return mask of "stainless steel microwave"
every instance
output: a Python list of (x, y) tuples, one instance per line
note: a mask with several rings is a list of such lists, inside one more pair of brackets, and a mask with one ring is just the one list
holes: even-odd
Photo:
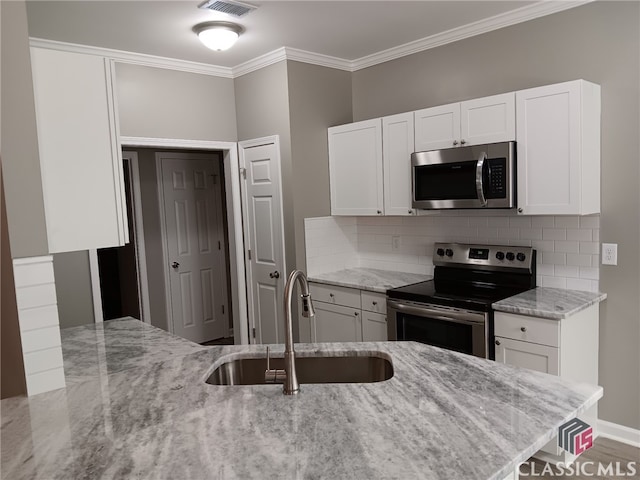
[(515, 142), (496, 143), (413, 153), (411, 157), (412, 185), (412, 207), (419, 209), (461, 209), (484, 208), (514, 208), (516, 204), (516, 185)]

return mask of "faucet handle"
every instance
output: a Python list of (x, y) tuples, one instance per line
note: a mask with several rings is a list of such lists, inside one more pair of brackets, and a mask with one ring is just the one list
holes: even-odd
[(265, 372), (265, 383), (284, 383), (286, 378), (286, 374), (285, 370), (281, 369), (270, 369), (270, 348), (271, 347), (267, 346), (266, 356), (267, 358), (267, 366)]

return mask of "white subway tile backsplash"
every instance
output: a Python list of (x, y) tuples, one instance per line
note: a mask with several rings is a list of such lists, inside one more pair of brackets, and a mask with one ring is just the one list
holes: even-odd
[(567, 229), (567, 240), (586, 241), (592, 241), (592, 229)]
[(30, 375), (26, 375), (27, 392), (29, 397), (35, 395), (49, 391), (64, 388), (66, 385), (64, 373), (64, 369), (62, 367), (36, 373)]
[(557, 216), (554, 222), (556, 228), (580, 228), (580, 217), (576, 216)]
[(22, 348), (25, 355), (28, 353), (60, 346), (61, 344), (60, 331), (58, 326), (57, 326), (21, 332)]
[(566, 229), (550, 228), (543, 228), (543, 240), (566, 240)]
[[(314, 223), (313, 219), (305, 219), (306, 235), (318, 237), (318, 242), (331, 248), (326, 249), (312, 248), (307, 253), (309, 274), (357, 266), (433, 274), (432, 252), (436, 242), (456, 242), (496, 245), (508, 245), (531, 246), (537, 250), (538, 284), (563, 288), (576, 288), (586, 290), (598, 290), (599, 217), (557, 216), (519, 216), (512, 212), (488, 211), (476, 216), (465, 211), (435, 212), (413, 217), (347, 217), (348, 221), (334, 221), (330, 216)], [(397, 250), (392, 249), (392, 236), (401, 236), (401, 243)], [(589, 268), (582, 272), (580, 267)], [(313, 240), (310, 245), (318, 245)]]
[(41, 350), (24, 354), (24, 366), (26, 375), (31, 375), (31, 374), (62, 367), (63, 365), (63, 357), (61, 348), (49, 348), (51, 349)]
[(575, 241), (554, 241), (554, 248), (555, 252), (572, 253), (579, 253), (579, 242)]
[(582, 254), (567, 254), (567, 265), (583, 266), (590, 267), (592, 264), (592, 255)]
[(55, 284), (51, 283), (46, 284), (40, 284), (32, 286), (25, 286), (16, 288), (16, 300), (18, 309), (33, 308), (40, 307), (57, 303), (55, 288)]
[(24, 331), (34, 330), (49, 327), (58, 326), (59, 324), (57, 305), (49, 305), (47, 306), (27, 309), (19, 311), (19, 323), (21, 332)]

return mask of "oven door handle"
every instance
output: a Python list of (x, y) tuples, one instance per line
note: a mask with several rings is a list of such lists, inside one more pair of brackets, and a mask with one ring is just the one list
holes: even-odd
[(476, 188), (479, 201), (482, 207), (487, 207), (487, 201), (484, 194), (483, 175), (483, 171), (484, 163), (487, 158), (487, 154), (483, 151), (480, 155), (477, 162), (476, 171)]
[(483, 325), (485, 322), (485, 315), (478, 313), (457, 312), (449, 311), (444, 312), (440, 310), (423, 306), (415, 306), (403, 304), (392, 300), (387, 300), (387, 306), (400, 312), (422, 316), (428, 316), (432, 318), (457, 323), (466, 324)]

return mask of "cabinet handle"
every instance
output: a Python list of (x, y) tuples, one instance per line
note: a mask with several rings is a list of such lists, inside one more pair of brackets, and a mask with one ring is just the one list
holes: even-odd
[(382, 211), (381, 210), (377, 210), (377, 214), (380, 215), (382, 214)]
[(523, 332), (526, 332), (527, 330), (527, 328), (526, 327), (522, 327), (519, 329)]
[(354, 312), (354, 315), (357, 316), (360, 314), (358, 312)]
[(461, 145), (463, 145), (467, 143), (466, 140), (462, 139), (460, 142)]
[(413, 214), (413, 210), (408, 210), (408, 214)]
[(329, 293), (329, 297), (333, 298), (334, 296), (334, 294), (333, 293)]
[(517, 209), (518, 213), (523, 213), (523, 209), (521, 208), (519, 208)]
[(499, 340), (495, 340), (495, 344), (499, 346), (501, 344)]
[(375, 307), (377, 305), (377, 301), (372, 301), (372, 303)]
[(458, 141), (456, 140), (453, 141), (453, 146), (457, 146), (458, 145)]

